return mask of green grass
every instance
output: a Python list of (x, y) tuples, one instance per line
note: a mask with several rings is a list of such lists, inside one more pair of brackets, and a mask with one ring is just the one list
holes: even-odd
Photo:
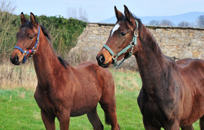
[[(1, 114), (0, 123), (0, 129), (11, 130), (45, 130), (44, 125), (41, 119), (40, 112), (40, 110), (37, 105), (33, 97), (33, 92), (27, 90), (23, 88), (15, 88), (17, 89), (9, 90), (10, 89), (5, 90), (1, 89), (0, 92), (0, 116)], [(125, 91), (123, 92), (119, 92), (116, 94), (117, 100), (117, 111), (118, 121), (120, 125), (122, 130), (127, 129), (127, 130), (131, 129), (135, 129), (137, 127), (143, 127), (142, 122), (142, 117), (137, 106), (136, 97), (137, 99), (138, 92), (133, 92)], [(83, 114), (83, 116), (71, 118), (70, 125), (70, 129), (73, 130), (88, 130), (92, 129), (92, 127), (88, 120), (87, 116)], [(99, 104), (97, 110), (99, 114), (99, 116), (103, 124), (104, 124), (105, 130), (107, 130), (111, 129), (111, 127), (107, 125), (105, 125), (104, 113)], [(59, 124), (56, 118), (56, 126), (58, 130), (59, 128)]]
[[(33, 90), (29, 90), (25, 88), (15, 88), (13, 89), (0, 89), (0, 130), (45, 130), (45, 128), (40, 115), (40, 110), (35, 101), (33, 96), (34, 94)], [(140, 112), (139, 108), (137, 104), (137, 99), (139, 91), (141, 84), (141, 80), (138, 73), (129, 71), (119, 71), (111, 70), (112, 74), (113, 73), (116, 84), (116, 93), (117, 113), (118, 121), (122, 130), (145, 130), (142, 121), (142, 116)], [(70, 130), (91, 130), (92, 127), (86, 115), (78, 117), (71, 117), (70, 126)], [(105, 125), (104, 113), (99, 104), (97, 110), (100, 118), (104, 126), (104, 130), (109, 130), (112, 128), (108, 125)], [(194, 130), (199, 130), (199, 126), (198, 121), (194, 124)], [(59, 123), (56, 118), (56, 129), (59, 130)], [(137, 80), (136, 81), (131, 80)]]

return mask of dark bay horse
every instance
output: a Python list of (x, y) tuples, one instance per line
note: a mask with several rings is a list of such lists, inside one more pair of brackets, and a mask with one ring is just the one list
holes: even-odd
[(70, 116), (73, 117), (82, 115), (87, 113), (88, 118), (92, 125), (94, 130), (102, 130), (103, 126), (98, 116), (96, 106), (97, 108), (98, 101), (105, 113), (106, 119), (106, 123), (111, 124), (113, 130), (118, 130), (119, 126), (117, 120), (116, 112), (115, 91), (114, 80), (111, 74), (108, 70), (103, 68), (99, 66), (95, 63), (90, 62), (86, 62), (81, 64), (75, 68), (70, 65), (66, 61), (59, 57), (57, 57), (50, 45), (49, 41), (51, 37), (46, 28), (41, 25), (36, 21), (35, 16), (31, 13), (30, 17), (30, 21), (26, 19), (23, 13), (21, 13), (21, 24), (20, 29), (16, 36), (17, 38), (17, 43), (11, 55), (10, 59), (13, 64), (17, 65), (25, 61), (31, 55), (33, 55), (33, 60), (36, 73), (38, 81), (38, 84), (34, 96), (37, 103), (41, 110), (42, 119), (47, 130), (55, 130), (55, 117), (57, 117), (59, 121), (61, 130), (68, 130), (69, 126)]
[[(197, 59), (183, 59), (176, 62), (162, 53), (160, 48), (154, 38), (148, 30), (141, 22), (138, 18), (137, 18), (130, 12), (125, 5), (125, 16), (119, 11), (115, 8), (115, 13), (118, 21), (112, 30), (110, 35), (106, 43), (102, 49), (97, 56), (98, 64), (104, 67), (109, 67), (109, 65), (116, 61), (124, 58), (132, 52), (136, 59), (143, 84), (140, 93), (138, 97), (138, 104), (142, 113), (144, 126), (146, 130), (160, 130), (162, 126), (165, 130), (179, 130), (179, 126), (184, 130), (193, 130), (192, 124), (200, 118), (200, 126), (202, 130), (204, 130), (204, 61)], [(130, 45), (130, 47), (121, 53), (122, 50)]]

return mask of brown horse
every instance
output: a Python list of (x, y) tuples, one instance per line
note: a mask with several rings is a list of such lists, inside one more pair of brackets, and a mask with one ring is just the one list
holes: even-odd
[[(175, 62), (170, 58), (163, 55), (156, 41), (145, 26), (141, 22), (138, 18), (137, 18), (130, 12), (125, 5), (125, 15), (118, 11), (115, 6), (115, 13), (118, 21), (115, 26), (112, 30), (108, 40), (105, 46), (99, 53), (97, 56), (98, 64), (104, 67), (108, 67), (112, 63), (116, 61), (115, 56), (119, 60), (127, 56), (131, 50), (136, 59), (143, 84), (140, 93), (138, 97), (138, 104), (142, 113), (144, 126), (146, 130), (160, 130), (162, 126), (165, 130), (179, 130), (179, 126), (184, 130), (191, 130), (193, 129), (192, 125), (196, 120), (200, 119), (200, 126), (202, 130), (204, 130), (204, 61), (197, 59), (185, 59)], [(122, 53), (119, 52), (129, 45), (133, 46)], [(132, 39), (136, 38), (136, 40), (132, 44)], [(122, 55), (117, 55), (119, 53)]]
[(75, 68), (71, 66), (64, 60), (56, 56), (50, 44), (49, 45), (50, 36), (46, 28), (41, 25), (36, 21), (35, 17), (31, 12), (30, 18), (30, 22), (26, 19), (23, 13), (21, 13), (21, 24), (20, 29), (16, 36), (17, 36), (17, 45), (13, 51), (11, 55), (10, 59), (13, 64), (17, 65), (24, 61), (32, 54), (35, 69), (38, 81), (38, 84), (34, 96), (36, 101), (38, 105), (41, 110), (42, 119), (47, 130), (55, 130), (55, 117), (57, 117), (59, 121), (61, 130), (68, 130), (69, 126), (70, 116), (73, 117), (82, 115), (87, 113), (88, 118), (92, 125), (94, 130), (102, 130), (103, 126), (98, 116), (96, 106), (97, 108), (98, 101), (105, 113), (106, 119), (106, 123), (111, 124), (113, 130), (118, 130), (119, 126), (117, 120), (116, 112), (115, 91), (114, 80), (111, 74), (108, 70), (101, 67), (94, 63), (90, 62), (86, 62), (81, 64)]

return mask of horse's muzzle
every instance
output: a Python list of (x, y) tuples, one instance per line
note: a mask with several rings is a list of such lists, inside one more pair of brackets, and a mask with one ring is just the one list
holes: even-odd
[(104, 68), (107, 68), (109, 63), (105, 64), (104, 65), (105, 59), (105, 58), (103, 54), (102, 54), (98, 57), (96, 57), (99, 67), (100, 66)]

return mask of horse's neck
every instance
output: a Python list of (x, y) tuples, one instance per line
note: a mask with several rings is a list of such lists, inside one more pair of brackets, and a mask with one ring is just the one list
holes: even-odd
[(34, 65), (36, 73), (38, 79), (38, 83), (42, 86), (47, 86), (53, 79), (51, 78), (54, 78), (53, 73), (57, 72), (55, 71), (60, 71), (60, 66), (59, 68), (60, 60), (59, 62), (58, 58), (51, 47), (47, 39), (42, 36), (39, 41), (38, 48), (37, 52), (36, 53), (33, 57)]
[(143, 85), (148, 93), (154, 93), (154, 90), (158, 88), (155, 87), (160, 87), (162, 83), (161, 82), (164, 70), (166, 69), (166, 63), (167, 63), (158, 45), (153, 37), (150, 33), (146, 28), (145, 26), (142, 26), (139, 36), (140, 41), (138, 44), (138, 50), (136, 54), (135, 52), (135, 55), (137, 62), (140, 74), (142, 79)]

